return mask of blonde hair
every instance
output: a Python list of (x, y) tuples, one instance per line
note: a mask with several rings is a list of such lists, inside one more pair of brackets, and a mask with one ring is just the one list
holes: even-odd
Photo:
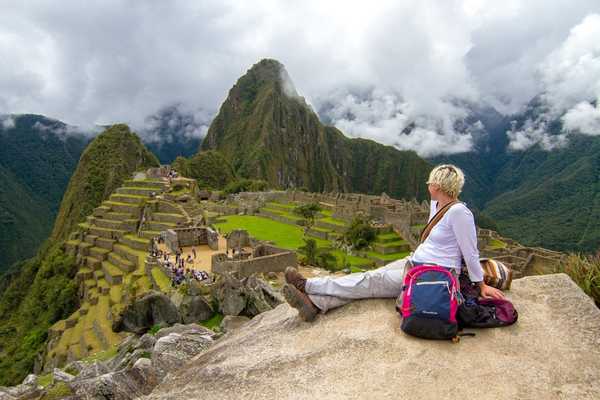
[(464, 175), (461, 169), (451, 164), (443, 164), (435, 167), (430, 173), (427, 184), (437, 184), (443, 192), (454, 199), (457, 199), (462, 190), (465, 180)]

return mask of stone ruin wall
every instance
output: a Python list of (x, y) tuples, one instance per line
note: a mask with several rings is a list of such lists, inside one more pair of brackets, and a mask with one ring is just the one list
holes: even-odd
[(297, 267), (297, 257), (295, 252), (279, 248), (270, 245), (262, 244), (256, 247), (253, 251), (253, 258), (242, 260), (230, 260), (225, 253), (219, 253), (212, 256), (211, 265), (211, 272), (219, 274), (228, 273), (235, 273), (242, 277), (246, 277), (255, 273), (278, 272), (283, 272), (287, 266)]
[(208, 227), (193, 227), (191, 228), (182, 228), (168, 229), (165, 233), (165, 244), (174, 252), (181, 247), (187, 247), (201, 245), (208, 245), (213, 250), (218, 250), (218, 233)]

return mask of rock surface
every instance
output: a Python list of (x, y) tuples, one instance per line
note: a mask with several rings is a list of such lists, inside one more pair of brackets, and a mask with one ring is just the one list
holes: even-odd
[(167, 296), (159, 292), (151, 291), (127, 306), (118, 316), (113, 323), (113, 329), (115, 332), (126, 331), (138, 334), (142, 334), (155, 325), (170, 325), (181, 321), (181, 316), (177, 308)]
[(225, 332), (229, 332), (240, 328), (250, 320), (248, 317), (240, 316), (225, 316), (221, 322), (220, 329)]
[(313, 324), (300, 321), (295, 310), (284, 304), (251, 320), (240, 330), (229, 333), (178, 371), (168, 376), (147, 398), (152, 399), (234, 399), (241, 398), (264, 399), (460, 399), (483, 398), (506, 399), (597, 399), (600, 392), (600, 311), (586, 295), (564, 274), (522, 278), (515, 281), (508, 295), (519, 311), (519, 321), (515, 326), (485, 330), (475, 330), (477, 337), (464, 337), (458, 345), (447, 341), (428, 341), (410, 337), (401, 332), (393, 299), (357, 301), (319, 317)]
[(246, 277), (240, 280), (230, 274), (221, 274), (214, 285), (212, 295), (219, 305), (219, 311), (225, 315), (237, 316), (239, 315), (246, 316), (251, 318), (263, 312), (271, 310), (284, 302), (283, 297), (268, 284), (255, 276)]

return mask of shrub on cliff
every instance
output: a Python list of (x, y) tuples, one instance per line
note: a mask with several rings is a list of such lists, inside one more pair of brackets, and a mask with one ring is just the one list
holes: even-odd
[(582, 288), (584, 292), (592, 298), (600, 308), (600, 257), (596, 256), (586, 256), (579, 254), (570, 254), (560, 266), (561, 271), (567, 274)]

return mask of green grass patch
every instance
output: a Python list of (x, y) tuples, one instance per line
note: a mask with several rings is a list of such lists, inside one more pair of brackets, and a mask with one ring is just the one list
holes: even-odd
[(326, 217), (318, 219), (318, 221), (320, 221), (336, 225), (343, 226), (349, 226), (349, 224), (345, 221), (333, 218), (334, 217), (327, 216)]
[[(270, 205), (274, 205), (280, 207), (284, 207), (289, 209), (292, 210), (297, 207), (297, 204), (291, 203), (270, 202), (269, 202), (265, 203), (265, 204), (268, 208)], [(269, 207), (272, 208), (274, 207)]]
[(200, 322), (201, 325), (209, 329), (214, 330), (219, 327), (224, 317), (224, 315), (220, 313), (215, 313), (210, 319)]
[[(277, 246), (287, 249), (295, 250), (304, 245), (303, 236), (303, 228), (299, 226), (291, 225), (275, 221), (265, 217), (242, 215), (231, 215), (222, 217), (225, 222), (220, 222), (215, 224), (222, 233), (228, 233), (235, 229), (245, 229), (253, 237), (259, 240), (267, 241), (271, 241)], [(330, 245), (328, 241), (320, 239), (315, 239), (319, 247), (326, 247)]]
[(169, 278), (160, 267), (155, 267), (151, 269), (152, 276), (162, 292), (167, 293), (170, 291), (171, 287), (171, 281)]
[(331, 250), (330, 253), (335, 256), (339, 267), (341, 268), (345, 267), (343, 265), (344, 255), (346, 259), (346, 262), (350, 264), (350, 268), (355, 267), (368, 267), (374, 262), (369, 259), (351, 255), (349, 255), (340, 250)]
[(411, 253), (409, 252), (401, 252), (386, 254), (377, 253), (372, 251), (368, 251), (367, 254), (368, 256), (382, 260), (387, 262), (391, 262), (405, 257)]
[(82, 361), (87, 363), (91, 363), (95, 361), (105, 361), (110, 359), (116, 356), (118, 352), (118, 345), (114, 345), (112, 346), (106, 350), (95, 353), (81, 360)]
[(44, 387), (45, 387), (51, 384), (53, 380), (53, 373), (47, 373), (49, 374), (41, 375), (38, 378), (38, 385)]
[(387, 247), (392, 247), (404, 245), (409, 243), (405, 240), (401, 239), (398, 240), (389, 242), (378, 242), (377, 244), (378, 246)]
[(398, 238), (396, 239), (401, 239), (401, 237), (397, 234), (394, 232), (388, 232), (390, 233), (385, 233), (377, 235), (376, 240), (377, 241), (386, 241), (388, 240)]
[(43, 398), (45, 400), (55, 400), (62, 399), (69, 396), (73, 394), (72, 390), (67, 383), (63, 382), (56, 382), (52, 387), (47, 390), (47, 392)]
[(488, 249), (493, 250), (503, 249), (507, 247), (507, 244), (504, 242), (500, 240), (496, 239), (491, 239), (487, 247)]

